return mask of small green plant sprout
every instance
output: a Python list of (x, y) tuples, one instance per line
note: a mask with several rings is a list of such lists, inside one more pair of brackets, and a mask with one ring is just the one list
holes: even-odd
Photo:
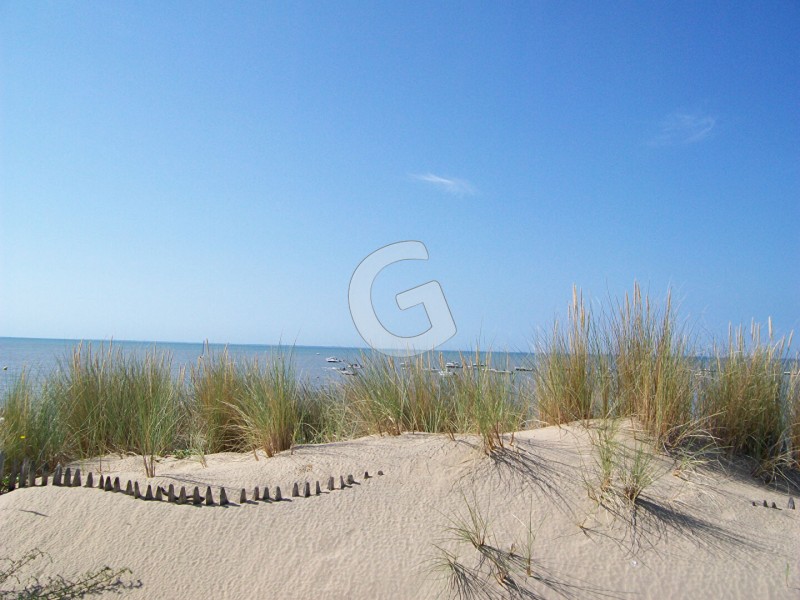
[(653, 466), (653, 454), (650, 449), (637, 442), (634, 448), (625, 448), (621, 455), (619, 470), (622, 495), (630, 504), (635, 504), (644, 490), (653, 484), (655, 480), (655, 472)]
[(489, 528), (489, 521), (480, 511), (477, 506), (477, 503), (474, 497), (470, 503), (462, 492), (462, 497), (466, 506), (466, 515), (458, 514), (452, 517), (450, 526), (447, 529), (456, 540), (470, 544), (474, 548), (478, 550), (486, 544)]
[(594, 467), (592, 471), (583, 475), (584, 483), (589, 497), (600, 505), (609, 497), (613, 489), (616, 464), (616, 460), (619, 453), (616, 437), (619, 423), (613, 419), (604, 419), (597, 428), (589, 433), (592, 446), (594, 451), (593, 456)]
[[(533, 508), (532, 503), (529, 512), (528, 522), (525, 523), (517, 517), (514, 517), (526, 528), (525, 537), (519, 544), (513, 544), (510, 550), (510, 554), (519, 556), (524, 567), (525, 574), (528, 578), (533, 576), (533, 547), (535, 542), (536, 536), (533, 526)], [(519, 553), (517, 554), (517, 547), (519, 547)]]
[(653, 449), (649, 444), (635, 439), (628, 444), (619, 440), (619, 421), (615, 419), (606, 419), (590, 434), (594, 453), (594, 474), (584, 475), (584, 480), (589, 498), (602, 505), (608, 502), (622, 501), (633, 507), (643, 492), (655, 482), (657, 475)]
[(442, 573), (446, 581), (446, 594), (448, 598), (459, 600), (472, 600), (478, 598), (490, 599), (501, 598), (502, 596), (483, 575), (479, 570), (467, 566), (460, 561), (456, 555), (440, 547), (436, 546), (437, 553), (431, 564), (431, 571)]
[[(449, 519), (450, 523), (446, 530), (450, 542), (466, 547), (473, 552), (466, 563), (453, 551), (436, 546), (437, 555), (432, 564), (433, 569), (447, 574), (449, 597), (460, 598), (507, 598), (509, 593), (513, 597), (527, 597), (528, 592), (521, 583), (525, 578), (537, 579), (534, 569), (533, 547), (536, 535), (533, 529), (532, 506), (527, 525), (520, 521), (527, 529), (526, 537), (521, 543), (515, 542), (507, 549), (502, 548), (490, 531), (490, 521), (480, 509), (474, 495), (470, 501), (463, 493), (465, 510)], [(554, 581), (545, 585), (554, 585)]]

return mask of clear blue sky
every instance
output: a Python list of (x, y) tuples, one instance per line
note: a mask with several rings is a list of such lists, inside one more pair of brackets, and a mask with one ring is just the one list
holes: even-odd
[(523, 348), (533, 332), (564, 312), (575, 282), (594, 303), (623, 295), (637, 279), (658, 298), (672, 285), (683, 315), (699, 331), (725, 334), (728, 324), (771, 318), (780, 334), (800, 326), (800, 3), (782, 2), (265, 3), (1, 2), (0, 16), (0, 335), (248, 343), (296, 342), (303, 345), (362, 345), (347, 308), (349, 278), (363, 257), (392, 241), (421, 240), (428, 246), (430, 261), (401, 263), (384, 270), (374, 289), (379, 315), (401, 335), (419, 333), (420, 309), (402, 315), (390, 305), (394, 294), (433, 279), (441, 282), (459, 331), (449, 348), (470, 347), (479, 338), (496, 349)]

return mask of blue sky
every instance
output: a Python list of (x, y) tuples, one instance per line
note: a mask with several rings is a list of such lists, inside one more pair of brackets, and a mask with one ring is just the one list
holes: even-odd
[(564, 311), (576, 283), (593, 305), (623, 296), (637, 279), (657, 299), (671, 286), (683, 316), (699, 333), (725, 334), (728, 324), (772, 318), (778, 333), (800, 328), (800, 55), (800, 3), (782, 2), (572, 3), (98, 3), (0, 2), (0, 335), (248, 343), (296, 342), (305, 345), (363, 345), (348, 312), (348, 282), (362, 258), (396, 240), (421, 240), (431, 259), (399, 263), (384, 270), (373, 288), (377, 313), (398, 334), (412, 335), (427, 326), (421, 307), (402, 313), (392, 305), (394, 294), (433, 279), (441, 283), (459, 332), (445, 347), (525, 348), (532, 334)]

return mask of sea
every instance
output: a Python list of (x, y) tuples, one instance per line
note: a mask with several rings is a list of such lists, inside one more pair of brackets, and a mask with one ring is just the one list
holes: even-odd
[[(320, 384), (341, 379), (354, 371), (350, 366), (362, 363), (376, 351), (367, 348), (347, 347), (255, 345), (138, 341), (49, 339), (0, 337), (0, 399), (4, 398), (6, 390), (23, 373), (34, 379), (45, 377), (68, 364), (73, 349), (81, 344), (85, 347), (90, 345), (93, 351), (118, 349), (125, 354), (143, 355), (148, 352), (166, 353), (171, 359), (173, 374), (177, 377), (183, 368), (186, 373), (205, 355), (221, 353), (227, 348), (229, 354), (236, 362), (255, 359), (266, 360), (278, 353), (291, 357), (297, 376), (313, 384)], [(516, 368), (526, 368), (530, 363), (530, 354), (516, 352), (502, 354), (494, 353), (490, 358), (492, 367), (517, 373)], [(439, 360), (459, 364), (479, 363), (473, 350), (435, 352), (432, 367), (438, 367)], [(480, 362), (485, 363), (487, 358), (481, 353)], [(342, 362), (329, 362), (328, 358), (334, 358)], [(398, 362), (405, 360), (399, 357)]]

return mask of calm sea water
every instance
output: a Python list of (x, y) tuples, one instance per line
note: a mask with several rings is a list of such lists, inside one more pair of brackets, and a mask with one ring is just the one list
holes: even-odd
[[(291, 353), (297, 374), (315, 384), (344, 377), (338, 370), (352, 363), (362, 362), (364, 355), (370, 356), (371, 350), (360, 348), (297, 346), (292, 348), (267, 345), (227, 345), (228, 352), (235, 359), (264, 359), (281, 350), (285, 354)], [(0, 338), (0, 399), (8, 387), (23, 371), (35, 377), (47, 375), (67, 362), (72, 351), (80, 342), (76, 340), (17, 338)], [(183, 368), (190, 369), (207, 350), (213, 353), (220, 353), (227, 347), (223, 344), (210, 344), (207, 349), (202, 343), (192, 343), (85, 340), (83, 344), (90, 344), (93, 350), (107, 349), (110, 344), (124, 353), (143, 354), (148, 351), (167, 352), (171, 357), (175, 376)], [(526, 365), (529, 357), (521, 352), (492, 356), (492, 367), (512, 370), (516, 367)], [(442, 352), (442, 360), (457, 362), (462, 360), (476, 362), (475, 353)], [(327, 357), (338, 357), (342, 363), (326, 363)]]

